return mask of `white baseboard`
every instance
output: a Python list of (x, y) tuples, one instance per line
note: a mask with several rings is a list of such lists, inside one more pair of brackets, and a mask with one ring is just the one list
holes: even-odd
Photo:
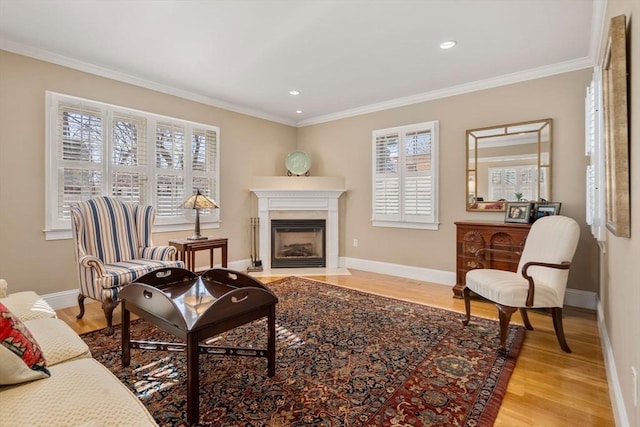
[[(339, 267), (348, 268), (423, 281), (449, 286), (455, 285), (456, 281), (455, 273), (453, 272), (396, 264), (353, 258), (339, 257)], [(567, 289), (565, 296), (565, 305), (593, 310), (597, 310), (597, 298), (595, 293), (579, 290)], [(56, 310), (77, 305), (78, 290), (70, 290), (44, 295), (45, 300)], [(249, 259), (230, 262), (228, 268), (239, 271), (245, 271), (251, 264)]]
[[(352, 268), (360, 270), (395, 276), (450, 286), (456, 285), (456, 277), (455, 272), (437, 270), (387, 263), (345, 257), (340, 259), (340, 264), (348, 268)], [(593, 310), (597, 310), (596, 293), (581, 290), (567, 289), (565, 295), (565, 305)]]
[(609, 389), (610, 399), (616, 427), (630, 427), (629, 421), (624, 404), (623, 394), (621, 389), (612, 348), (606, 327), (603, 308), (599, 299), (597, 305), (597, 313), (598, 327), (602, 349), (606, 373)]
[(450, 286), (455, 285), (456, 281), (455, 273), (451, 272), (403, 265), (345, 257), (340, 257), (340, 265), (349, 268), (365, 271), (424, 281)]
[(565, 306), (569, 306), (582, 308), (592, 310), (597, 310), (597, 294), (593, 292), (586, 291), (567, 288), (565, 294), (564, 302)]
[(61, 309), (74, 306), (78, 306), (77, 300), (78, 294), (78, 289), (64, 291), (43, 295), (43, 297), (48, 304), (55, 310)]

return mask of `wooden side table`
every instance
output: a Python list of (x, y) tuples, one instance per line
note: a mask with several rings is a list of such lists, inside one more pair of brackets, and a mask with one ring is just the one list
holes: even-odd
[(222, 253), (222, 267), (227, 267), (228, 245), (227, 246), (228, 238), (209, 238), (201, 240), (190, 240), (186, 239), (170, 240), (169, 245), (176, 247), (178, 251), (178, 255), (179, 259), (185, 262), (186, 268), (191, 271), (194, 271), (195, 265), (195, 252), (202, 250), (210, 250), (210, 268), (214, 268), (214, 249), (220, 248)]

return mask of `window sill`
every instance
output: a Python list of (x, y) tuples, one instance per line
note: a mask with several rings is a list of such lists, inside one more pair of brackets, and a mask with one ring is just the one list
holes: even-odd
[[(160, 233), (189, 230), (193, 231), (195, 226), (193, 223), (184, 223), (180, 224), (176, 224), (154, 225), (152, 229), (152, 233)], [(71, 229), (57, 229), (53, 230), (43, 230), (45, 234), (45, 241), (54, 240), (65, 240), (72, 239), (72, 233)], [(213, 223), (201, 223), (201, 230), (214, 229), (220, 228), (220, 222)]]
[(439, 223), (420, 223), (412, 222), (390, 221), (386, 221), (372, 220), (372, 226), (377, 227), (401, 228), (410, 229), (435, 230), (439, 230)]

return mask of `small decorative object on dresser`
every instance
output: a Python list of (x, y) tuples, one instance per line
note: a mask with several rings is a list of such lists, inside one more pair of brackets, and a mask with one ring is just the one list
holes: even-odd
[(514, 223), (530, 223), (532, 204), (531, 202), (509, 202), (506, 207), (505, 218), (505, 222)]
[(559, 202), (547, 202), (543, 203), (535, 203), (533, 208), (532, 215), (532, 222), (534, 222), (538, 219), (545, 216), (556, 215), (560, 215), (561, 203)]

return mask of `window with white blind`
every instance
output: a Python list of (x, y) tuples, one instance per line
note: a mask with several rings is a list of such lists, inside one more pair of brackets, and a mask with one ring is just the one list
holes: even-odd
[[(196, 190), (219, 202), (219, 128), (51, 92), (47, 92), (46, 183), (46, 235), (48, 240), (71, 237), (70, 208), (72, 204), (100, 195), (114, 196), (124, 201), (153, 205), (156, 209), (156, 228), (165, 231), (188, 229), (192, 227), (193, 212), (179, 207)], [(214, 227), (219, 226), (219, 210), (200, 210), (200, 221)]]
[(606, 240), (605, 184), (605, 148), (603, 130), (602, 87), (600, 67), (595, 67), (590, 85), (587, 87), (585, 99), (585, 153), (589, 161), (586, 171), (586, 222), (590, 225), (593, 236), (599, 241)]
[(438, 229), (438, 121), (423, 123), (373, 131), (373, 170), (372, 221), (374, 226), (428, 229)]

